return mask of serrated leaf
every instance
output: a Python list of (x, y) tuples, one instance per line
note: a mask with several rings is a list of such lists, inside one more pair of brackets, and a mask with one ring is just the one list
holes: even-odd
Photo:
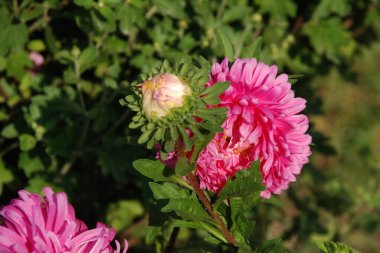
[(273, 240), (268, 240), (263, 243), (263, 244), (258, 247), (257, 252), (262, 253), (270, 253), (274, 252), (276, 248), (281, 247), (281, 239), (271, 239)]
[(231, 212), (231, 216), (230, 214), (231, 220), (235, 223), (236, 221), (236, 217), (240, 210), (241, 204), (242, 206), (243, 199), (240, 197), (232, 197), (234, 198), (230, 198), (229, 201)]
[(155, 161), (147, 159), (140, 159), (133, 162), (133, 167), (139, 172), (143, 175), (155, 181), (155, 182), (166, 181), (174, 181), (171, 177), (172, 174), (173, 176), (173, 171), (171, 171), (165, 168), (165, 165), (161, 162), (157, 160)]
[(358, 253), (360, 252), (342, 243), (338, 242), (334, 242), (328, 241), (330, 242), (324, 242), (324, 246), (320, 248), (326, 253)]
[(245, 216), (244, 215), (240, 215), (236, 220), (236, 227), (237, 229), (243, 237), (244, 238), (249, 238), (255, 226), (256, 222), (254, 221), (247, 220)]
[(170, 199), (168, 204), (162, 208), (162, 212), (168, 212), (173, 211), (178, 215), (185, 219), (191, 220), (194, 221), (203, 221), (210, 220), (210, 219), (207, 213), (203, 208), (195, 197), (194, 198), (178, 199)]
[(256, 192), (254, 193), (244, 197), (244, 201), (242, 206), (241, 209), (242, 212), (246, 212), (250, 210), (255, 206), (264, 201), (262, 197), (260, 196), (260, 192)]
[(227, 56), (230, 61), (233, 61), (234, 59), (234, 50), (230, 39), (224, 31), (220, 28), (216, 29), (216, 38), (217, 40), (219, 45), (223, 48), (225, 55), (226, 56)]
[(310, 39), (312, 45), (315, 49), (317, 53), (321, 55), (324, 54), (331, 60), (337, 63), (340, 61), (341, 48), (349, 43), (350, 39), (350, 36), (348, 32), (344, 27), (340, 19), (336, 18), (331, 18), (315, 22), (310, 21), (303, 27), (303, 31)]
[(149, 182), (149, 185), (156, 199), (160, 199), (181, 198), (188, 198), (189, 194), (187, 190), (175, 184), (171, 183), (166, 183), (160, 184), (152, 182)]
[(30, 152), (21, 152), (19, 156), (18, 165), (24, 171), (25, 175), (29, 178), (35, 173), (43, 171), (45, 168), (40, 156), (34, 156), (30, 154), (28, 153)]
[(253, 172), (258, 170), (254, 168), (257, 167), (257, 163), (253, 163), (253, 164), (249, 169), (240, 171), (236, 173), (233, 179), (229, 178), (225, 185), (219, 193), (216, 205), (220, 204), (222, 200), (232, 197), (243, 197), (243, 198), (252, 194), (261, 192), (265, 188), (261, 182), (261, 177), (258, 178), (258, 175)]

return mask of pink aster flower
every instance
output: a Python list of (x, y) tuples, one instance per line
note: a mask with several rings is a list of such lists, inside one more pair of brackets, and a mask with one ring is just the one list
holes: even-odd
[(35, 68), (39, 68), (44, 62), (44, 58), (40, 53), (36, 52), (32, 51), (34, 52), (30, 52), (28, 56), (29, 56), (29, 59), (33, 61), (34, 65)]
[(228, 59), (224, 59), (221, 64), (215, 63), (212, 68), (211, 78), (207, 85), (210, 86), (217, 82), (231, 81), (231, 86), (220, 96), (221, 100), (220, 106), (228, 108), (227, 118), (223, 125), (224, 132), (216, 134), (214, 138), (201, 153), (197, 162), (197, 173), (202, 188), (217, 192), (224, 186), (228, 177), (232, 177), (239, 170), (248, 168), (252, 162), (260, 158), (261, 164), (260, 170), (266, 190), (261, 193), (262, 197), (269, 198), (272, 193), (277, 194), (288, 188), (289, 183), (296, 181), (296, 177), (300, 172), (304, 164), (308, 163), (308, 158), (311, 154), (310, 148), (311, 136), (305, 133), (308, 128), (308, 119), (305, 115), (299, 114), (305, 107), (306, 102), (303, 98), (295, 98), (286, 74), (277, 75), (277, 66), (269, 66), (254, 59), (237, 59), (231, 67), (228, 66)]
[[(19, 191), (19, 198), (12, 200), (10, 204), (1, 209), (2, 223), (0, 226), (0, 252), (7, 253), (90, 253), (117, 253), (121, 252), (120, 243), (116, 241), (117, 250), (115, 250), (109, 245), (115, 236), (115, 230), (112, 228), (107, 228), (104, 224), (98, 223), (95, 229), (88, 229), (84, 223), (76, 218), (73, 207), (69, 204), (65, 193), (59, 193), (55, 194), (49, 187), (43, 190), (45, 196), (34, 194), (24, 190)], [(127, 251), (128, 245), (125, 239), (125, 248), (123, 253)]]

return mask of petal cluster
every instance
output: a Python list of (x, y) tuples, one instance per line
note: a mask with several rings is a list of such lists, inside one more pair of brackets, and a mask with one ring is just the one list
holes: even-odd
[(218, 82), (230, 81), (231, 85), (220, 97), (221, 101), (220, 106), (228, 108), (227, 118), (223, 125), (224, 133), (218, 133), (200, 154), (197, 164), (197, 173), (202, 188), (217, 192), (224, 186), (228, 177), (232, 177), (239, 170), (248, 168), (253, 161), (260, 159), (261, 163), (260, 168), (266, 190), (261, 193), (261, 197), (268, 198), (273, 194), (279, 194), (282, 190), (287, 189), (290, 182), (296, 181), (295, 175), (299, 174), (304, 164), (308, 163), (308, 158), (311, 154), (310, 148), (311, 136), (306, 134), (309, 124), (307, 116), (299, 114), (305, 107), (306, 102), (304, 99), (295, 97), (286, 74), (277, 75), (277, 66), (269, 66), (254, 59), (237, 59), (230, 69), (227, 58), (220, 63), (215, 63), (212, 68), (211, 78), (207, 85), (210, 86)]
[[(55, 194), (49, 187), (43, 190), (45, 196), (33, 194), (25, 190), (19, 191), (19, 198), (15, 199), (8, 205), (4, 207), (0, 210), (1, 219), (0, 220), (0, 252), (9, 253), (86, 253), (121, 253), (120, 244), (116, 241), (117, 250), (115, 250), (109, 245), (115, 236), (115, 229), (106, 227), (104, 224), (98, 223), (96, 228), (90, 229), (81, 221), (76, 219), (73, 207), (69, 204), (65, 193), (59, 193)], [(127, 252), (127, 241), (124, 242), (126, 246), (123, 253)]]

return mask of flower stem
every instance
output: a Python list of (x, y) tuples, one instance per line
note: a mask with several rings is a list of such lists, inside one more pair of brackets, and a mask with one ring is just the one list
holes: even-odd
[(219, 216), (214, 210), (212, 205), (210, 201), (200, 187), (196, 177), (195, 176), (191, 171), (186, 177), (190, 183), (190, 184), (193, 188), (199, 199), (207, 210), (211, 217), (218, 223), (220, 227), (219, 228), (230, 245), (234, 246), (238, 245), (236, 240), (231, 233), (227, 228)]

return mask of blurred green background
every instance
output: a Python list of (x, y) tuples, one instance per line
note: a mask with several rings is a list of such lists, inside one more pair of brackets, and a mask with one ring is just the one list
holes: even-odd
[[(146, 227), (149, 219), (160, 214), (149, 215), (150, 192), (145, 179), (132, 169), (131, 163), (138, 158), (155, 156), (152, 152), (137, 145), (136, 137), (138, 133), (127, 128), (132, 115), (127, 109), (119, 106), (118, 100), (131, 92), (129, 84), (141, 73), (148, 72), (164, 58), (166, 53), (175, 51), (204, 56), (212, 60), (222, 60), (223, 54), (215, 39), (214, 28), (222, 28), (232, 40), (238, 53), (259, 37), (263, 37), (262, 62), (279, 65), (281, 72), (304, 75), (293, 87), (297, 95), (308, 99), (306, 113), (310, 116), (313, 141), (311, 163), (306, 166), (296, 182), (279, 197), (281, 204), (263, 204), (251, 214), (258, 221), (252, 236), (256, 242), (282, 237), (284, 247), (290, 252), (320, 252), (316, 246), (327, 240), (341, 241), (363, 252), (376, 252), (380, 246), (380, 104), (380, 0), (292, 0), (218, 1), (196, 0), (191, 1), (151, 0), (48, 0), (0, 1), (0, 204), (5, 205), (23, 188), (39, 193), (45, 185), (67, 192), (79, 218), (91, 226), (100, 221), (112, 224), (119, 233), (119, 238), (127, 236), (133, 252), (152, 252), (153, 247), (145, 244)], [(200, 232), (182, 229), (176, 248), (194, 245), (202, 241)]]

